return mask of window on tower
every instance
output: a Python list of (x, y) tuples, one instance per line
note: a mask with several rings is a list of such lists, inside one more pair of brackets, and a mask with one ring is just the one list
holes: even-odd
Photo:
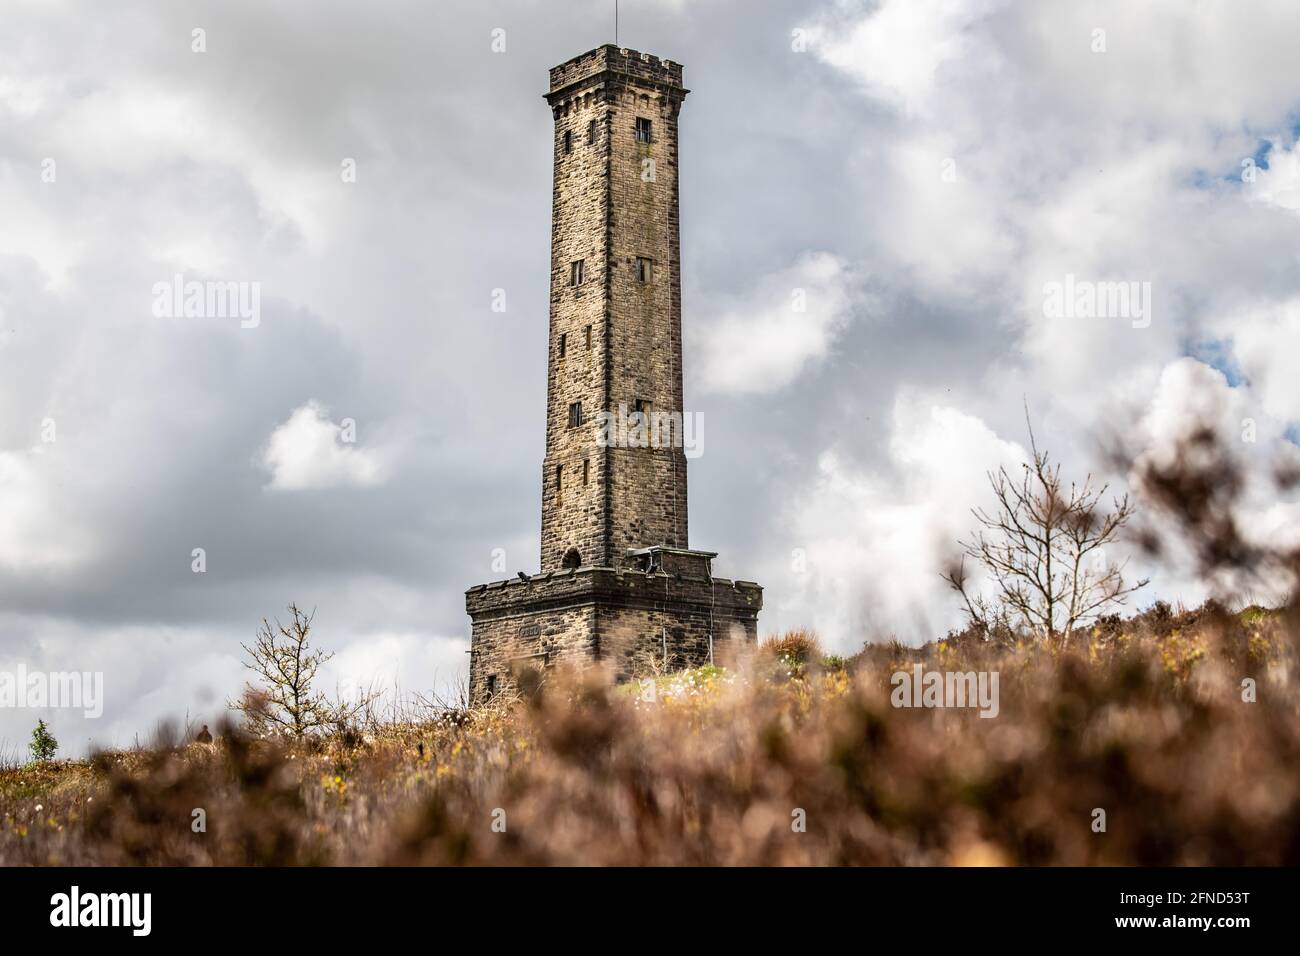
[(582, 403), (579, 401), (570, 404), (568, 414), (568, 427), (573, 428), (583, 425)]
[(559, 357), (565, 357), (567, 349), (567, 333), (561, 333), (559, 340)]
[(649, 429), (652, 421), (652, 404), (649, 400), (641, 399), (635, 399), (632, 420), (635, 423), (639, 423), (644, 429)]
[(571, 263), (571, 286), (575, 287), (583, 284), (585, 271), (585, 260), (580, 259)]
[(572, 152), (572, 131), (566, 130), (563, 134), (562, 139), (563, 151), (566, 155)]
[(582, 464), (582, 485), (587, 486), (589, 479), (589, 460), (584, 457)]
[(637, 281), (644, 283), (651, 283), (653, 275), (653, 263), (651, 259), (643, 257), (637, 257), (636, 264), (636, 273)]
[(562, 490), (563, 484), (563, 465), (558, 463), (555, 467), (555, 482), (556, 490), (558, 491)]
[(591, 346), (592, 338), (592, 325), (587, 325), (584, 330), (585, 340), (584, 345), (589, 348)]
[(589, 123), (588, 128), (587, 141), (588, 145), (594, 145), (598, 139), (598, 122), (596, 119), (592, 119)]
[(652, 142), (652, 124), (650, 119), (637, 117), (635, 121), (635, 129), (636, 141), (639, 143), (648, 144)]

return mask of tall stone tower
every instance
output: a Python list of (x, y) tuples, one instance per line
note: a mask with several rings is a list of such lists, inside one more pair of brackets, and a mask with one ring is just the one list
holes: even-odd
[(678, 156), (678, 115), (686, 94), (680, 64), (607, 44), (551, 69), (547, 100), (554, 116), (552, 233), (545, 460), (542, 477), (541, 573), (473, 587), (465, 595), (472, 626), (470, 697), (477, 704), (511, 689), (526, 668), (541, 672), (559, 662), (607, 664), (621, 680), (651, 668), (722, 662), (742, 643), (755, 641), (763, 590), (755, 583), (713, 577), (711, 563), (716, 553), (688, 549), (686, 445), (691, 419), (683, 409)]
[(541, 569), (583, 565), (616, 566), (628, 549), (653, 544), (687, 548), (687, 462), (681, 442), (653, 442), (645, 447), (619, 447), (625, 443), (600, 440), (587, 425), (597, 411), (623, 418), (641, 413), (643, 423), (682, 421), (682, 364), (678, 179), (678, 113), (686, 94), (680, 64), (606, 45), (552, 69), (547, 99), (555, 119), (546, 459), (544, 463)]

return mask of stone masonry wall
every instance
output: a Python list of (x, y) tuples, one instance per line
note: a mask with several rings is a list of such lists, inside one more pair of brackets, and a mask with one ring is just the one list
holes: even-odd
[(617, 678), (624, 679), (663, 668), (678, 669), (710, 662), (728, 663), (740, 645), (755, 643), (763, 590), (755, 584), (721, 579), (684, 579), (673, 575), (593, 568), (542, 573), (524, 582), (517, 579), (470, 588), (465, 599), (473, 624), (470, 697), (475, 705), (489, 699), (489, 682), (498, 694), (514, 689), (521, 668), (534, 667), (541, 672), (565, 663), (584, 664), (598, 661), (609, 665)]
[[(583, 564), (601, 555), (606, 535), (603, 517), (606, 479), (602, 451), (596, 444), (593, 428), (604, 393), (606, 357), (606, 299), (603, 291), (607, 269), (604, 240), (608, 209), (607, 171), (609, 142), (608, 117), (599, 91), (586, 91), (556, 107), (555, 126), (547, 423), (542, 492), (542, 569), (559, 568), (568, 549), (576, 549)], [(572, 403), (581, 403), (584, 425), (570, 428), (569, 411)], [(571, 285), (572, 263), (582, 260), (584, 273), (581, 285)], [(589, 142), (590, 122), (597, 121), (596, 142)], [(569, 135), (569, 150), (565, 150), (565, 134)]]
[[(627, 549), (656, 544), (687, 547), (686, 459), (682, 447), (603, 447), (597, 440), (597, 413), (635, 410), (639, 401), (652, 413), (673, 415), (682, 411), (680, 268), (677, 169), (677, 114), (684, 96), (680, 66), (607, 45), (551, 70), (550, 102), (555, 120), (547, 434), (547, 450), (543, 465), (542, 570), (563, 567), (566, 556), (576, 551), (579, 565), (613, 566)], [(636, 119), (651, 121), (651, 143), (637, 142)], [(580, 401), (585, 424), (570, 426), (570, 406)], [(651, 281), (640, 281), (637, 258), (650, 260)], [(583, 260), (583, 284), (572, 286), (572, 265)]]
[[(619, 90), (611, 108), (613, 133), (611, 161), (611, 234), (613, 261), (611, 268), (613, 405), (634, 408), (637, 400), (649, 401), (653, 414), (682, 412), (682, 370), (678, 196), (678, 114), (682, 101), (677, 89), (630, 83)], [(618, 448), (611, 451), (612, 549), (619, 556), (627, 549), (660, 544), (683, 548), (688, 547), (686, 459), (681, 446), (664, 448)], [(651, 259), (652, 281), (641, 282), (637, 274), (637, 257)], [(636, 119), (650, 120), (651, 143), (636, 140)], [(628, 55), (632, 66), (647, 71), (652, 67), (637, 55)], [(659, 78), (661, 83), (681, 83), (679, 71)]]

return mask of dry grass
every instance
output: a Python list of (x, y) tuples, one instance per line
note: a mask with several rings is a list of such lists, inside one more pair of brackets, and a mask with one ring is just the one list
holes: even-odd
[[(364, 740), (340, 734), (287, 748), (225, 734), (215, 744), (105, 754), (93, 761), (0, 770), (0, 864), (1300, 864), (1300, 720), (1296, 703), (1298, 629), (1291, 612), (1225, 613), (1213, 605), (1182, 615), (1161, 607), (1129, 621), (1103, 620), (1085, 645), (1064, 653), (1036, 647), (996, 648), (961, 634), (920, 651), (875, 644), (842, 667), (824, 665), (811, 634), (786, 636), (733, 673), (710, 668), (659, 678), (652, 695), (642, 686), (611, 687), (596, 673), (553, 677), (534, 700), (390, 726)], [(894, 708), (889, 701), (890, 675), (919, 661), (937, 670), (996, 670), (1000, 676), (1000, 716), (983, 720), (972, 711)], [(1257, 681), (1257, 702), (1242, 701), (1241, 680)], [(1093, 832), (1094, 809), (1106, 810), (1106, 833)], [(196, 807), (206, 812), (206, 833), (191, 829)]]
[[(216, 743), (105, 754), (92, 761), (0, 769), (0, 864), (813, 864), (1115, 864), (1182, 865), (1300, 864), (1300, 604), (1300, 550), (1245, 540), (1232, 509), (1242, 483), (1229, 446), (1198, 430), (1168, 461), (1146, 458), (1131, 463), (1146, 497), (1191, 546), (1200, 574), (1221, 593), (1258, 581), (1284, 582), (1293, 601), (1280, 612), (1252, 607), (1231, 615), (1216, 603), (1185, 613), (1161, 604), (1134, 618), (1104, 617), (1067, 647), (1015, 644), (1014, 634), (965, 632), (920, 649), (873, 643), (849, 661), (824, 656), (814, 635), (800, 631), (767, 642), (731, 673), (710, 667), (616, 688), (598, 670), (576, 675), (553, 673), (529, 699), (473, 712), (429, 707), (425, 719), (392, 719), (365, 735), (342, 729), (288, 746), (223, 731)], [(999, 712), (893, 707), (890, 677), (919, 663), (928, 671), (998, 673)], [(1157, 556), (1162, 546), (1153, 530), (1141, 540)]]

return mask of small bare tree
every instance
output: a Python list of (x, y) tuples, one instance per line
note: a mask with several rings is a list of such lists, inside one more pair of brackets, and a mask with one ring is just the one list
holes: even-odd
[[(988, 475), (996, 503), (994, 510), (974, 509), (973, 514), (980, 527), (972, 540), (958, 542), (963, 556), (955, 567), (943, 577), (961, 596), (971, 623), (988, 635), (1009, 632), (1017, 623), (1044, 639), (1067, 645), (1074, 631), (1149, 582), (1145, 579), (1131, 585), (1125, 582), (1122, 565), (1106, 564), (1102, 548), (1115, 541), (1134, 513), (1127, 495), (1112, 500), (1112, 510), (1104, 513), (1101, 502), (1109, 486), (1094, 487), (1091, 473), (1078, 485), (1063, 486), (1059, 465), (1052, 466), (1047, 451), (1039, 452), (1030, 426), (1032, 464), (1025, 464), (1018, 481), (1004, 467)], [(967, 576), (966, 558), (985, 568), (995, 583), (995, 597), (989, 599), (971, 592)]]
[(310, 645), (310, 635), (314, 614), (307, 614), (292, 603), (288, 609), (292, 618), (286, 626), (277, 620), (273, 626), (264, 617), (252, 645), (240, 644), (250, 659), (244, 663), (257, 676), (260, 686), (247, 683), (239, 701), (227, 703), (230, 708), (242, 714), (249, 729), (258, 734), (276, 733), (300, 738), (323, 728), (336, 727), (347, 720), (357, 703), (347, 706), (332, 703), (312, 686), (319, 667), (333, 657), (332, 653), (313, 650)]

